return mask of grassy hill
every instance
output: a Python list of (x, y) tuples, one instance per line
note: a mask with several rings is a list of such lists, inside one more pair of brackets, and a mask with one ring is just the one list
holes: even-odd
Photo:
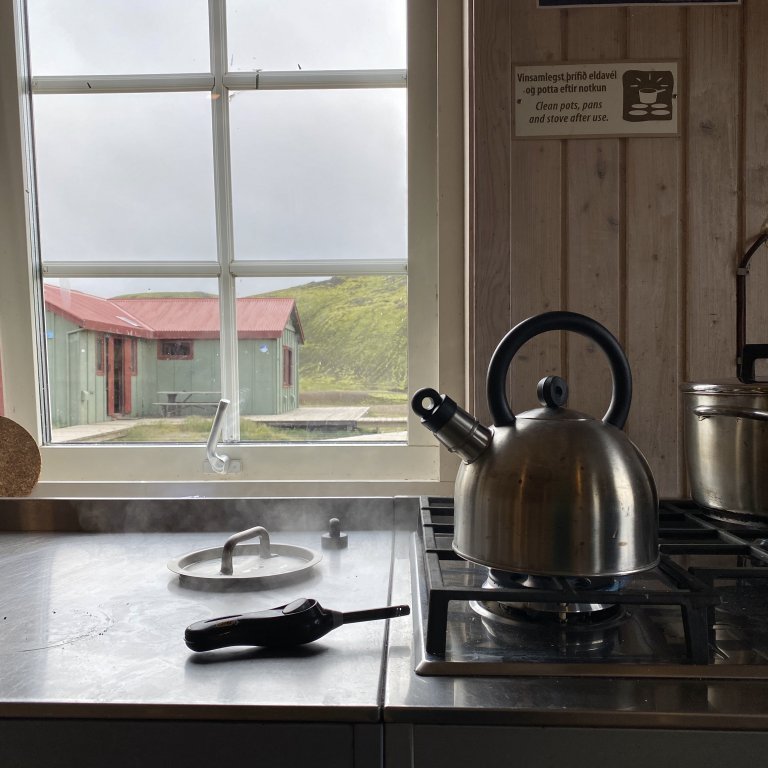
[(303, 392), (342, 390), (405, 392), (407, 379), (407, 293), (405, 276), (339, 277), (282, 290), (267, 295), (293, 297), (296, 301), (305, 336), (305, 343), (300, 352), (300, 383)]

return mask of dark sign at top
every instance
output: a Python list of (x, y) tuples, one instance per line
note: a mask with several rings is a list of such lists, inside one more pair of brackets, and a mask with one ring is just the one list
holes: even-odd
[(583, 7), (600, 6), (665, 5), (737, 5), (741, 3), (741, 0), (538, 0), (538, 6), (542, 8)]

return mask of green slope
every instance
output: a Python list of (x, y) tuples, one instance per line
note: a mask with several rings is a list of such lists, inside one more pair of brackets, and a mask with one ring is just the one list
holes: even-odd
[(325, 281), (312, 283), (267, 294), (273, 296), (291, 297), (295, 299), (305, 336), (305, 344), (299, 352), (301, 391), (326, 390), (373, 390), (405, 391), (407, 379), (407, 297), (406, 276), (392, 276), (338, 277)]

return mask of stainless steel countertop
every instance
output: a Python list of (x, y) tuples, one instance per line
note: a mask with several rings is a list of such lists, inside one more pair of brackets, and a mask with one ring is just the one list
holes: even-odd
[[(454, 725), (676, 728), (768, 731), (768, 681), (516, 677), (419, 677), (414, 671), (412, 618), (342, 626), (314, 644), (282, 653), (246, 647), (193, 655), (183, 643), (183, 628), (199, 619), (272, 607), (301, 596), (318, 598), (325, 607), (346, 610), (411, 602), (410, 546), (418, 514), (418, 498), (346, 500), (184, 501), (185, 522), (167, 500), (121, 506), (119, 502), (69, 503), (66, 508), (67, 532), (0, 532), (0, 583), (4, 588), (0, 612), (0, 717), (240, 720)], [(328, 516), (338, 513), (350, 537), (348, 550), (328, 551), (307, 580), (263, 591), (212, 593), (184, 588), (166, 567), (168, 560), (190, 551), (222, 544), (226, 534), (261, 523), (274, 532), (273, 540), (318, 549)], [(0, 503), (0, 525), (32, 520), (38, 528), (51, 522), (58, 505), (50, 501), (21, 513), (8, 499)], [(172, 532), (173, 526), (198, 527), (203, 519), (207, 532)]]
[[(187, 552), (222, 544), (228, 533), (176, 533), (12, 532), (0, 534), (0, 582), (3, 594), (0, 612), (0, 717), (183, 718), (294, 721), (375, 722), (380, 721), (381, 679), (386, 623), (381, 621), (342, 626), (313, 644), (281, 652), (251, 648), (222, 649), (201, 654), (189, 652), (183, 641), (184, 628), (196, 620), (275, 607), (299, 597), (316, 597), (325, 607), (345, 611), (387, 605), (392, 543), (392, 499), (360, 501), (360, 517), (378, 521), (378, 528), (350, 531), (347, 550), (322, 550), (320, 539), (327, 509), (304, 520), (309, 530), (274, 531), (272, 541), (314, 548), (324, 556), (304, 581), (262, 591), (209, 592), (183, 587), (165, 563)], [(263, 514), (245, 524), (263, 523)]]
[[(635, 678), (565, 677), (536, 677), (534, 664), (528, 677), (428, 677), (415, 674), (414, 622), (392, 622), (390, 628), (384, 706), (384, 721), (391, 723), (509, 726), (538, 726), (621, 727), (667, 729), (681, 728), (768, 731), (768, 680), (729, 680), (663, 679), (647, 676)], [(395, 542), (392, 599), (395, 603), (412, 601), (410, 554), (413, 529), (406, 524), (411, 512), (403, 504), (399, 510)]]

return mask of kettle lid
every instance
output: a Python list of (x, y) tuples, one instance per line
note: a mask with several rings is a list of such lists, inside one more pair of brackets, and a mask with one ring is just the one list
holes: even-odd
[(558, 376), (548, 376), (540, 380), (537, 386), (537, 397), (542, 407), (529, 410), (516, 415), (516, 419), (561, 421), (595, 421), (593, 417), (587, 414), (564, 407), (568, 397), (568, 386), (565, 380)]

